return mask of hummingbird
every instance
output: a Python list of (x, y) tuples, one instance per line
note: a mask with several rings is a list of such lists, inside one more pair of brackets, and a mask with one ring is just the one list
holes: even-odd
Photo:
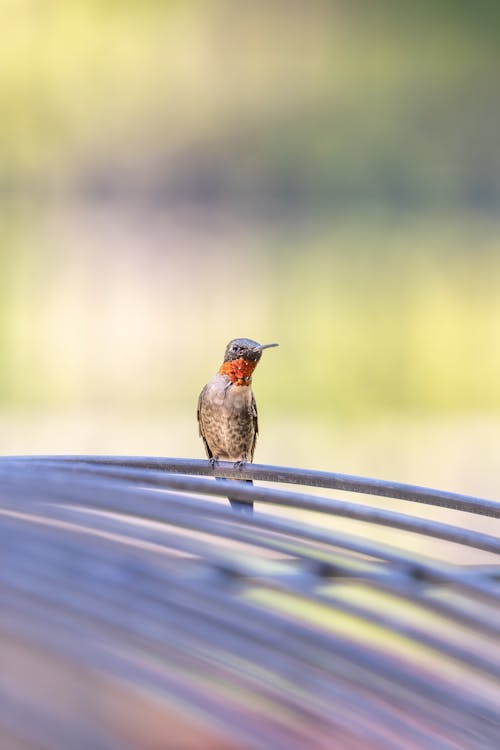
[[(230, 341), (226, 348), (222, 365), (218, 371), (205, 386), (199, 395), (197, 414), (200, 435), (203, 440), (210, 464), (214, 467), (218, 460), (232, 461), (236, 467), (241, 467), (248, 462), (252, 463), (258, 430), (257, 407), (251, 387), (252, 374), (261, 358), (263, 349), (279, 346), (275, 343), (262, 345), (255, 341), (245, 338), (238, 338)], [(233, 509), (243, 512), (252, 513), (253, 504), (228, 498)]]

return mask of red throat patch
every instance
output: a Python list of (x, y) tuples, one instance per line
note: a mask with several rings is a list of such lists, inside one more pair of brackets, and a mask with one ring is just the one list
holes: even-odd
[(223, 362), (219, 370), (219, 374), (224, 374), (228, 376), (232, 383), (241, 386), (245, 385), (248, 386), (251, 384), (251, 376), (258, 362), (247, 360), (243, 358), (239, 358), (228, 362)]

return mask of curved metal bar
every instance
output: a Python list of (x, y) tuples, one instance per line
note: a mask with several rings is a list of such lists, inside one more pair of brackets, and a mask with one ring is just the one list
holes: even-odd
[[(500, 632), (500, 592), (497, 567), (451, 565), (361, 536), (265, 512), (246, 517), (213, 500), (228, 496), (367, 521), (499, 553), (500, 541), (495, 536), (338, 499), (248, 485), (230, 480), (248, 478), (375, 494), (500, 518), (499, 503), (440, 491), (335, 474), (253, 465), (240, 470), (219, 464), (214, 474), (230, 479), (225, 484), (210, 481), (214, 473), (204, 460), (81, 456), (0, 457), (0, 633), (25, 638), (28, 644), (45, 643), (57, 659), (63, 652), (71, 664), (87, 663), (132, 685), (139, 681), (146, 691), (159, 690), (168, 701), (182, 698), (186, 712), (213, 719), (234, 739), (253, 749), (306, 750), (328, 737), (347, 750), (394, 750), (410, 746), (450, 750), (466, 742), (468, 750), (494, 750), (498, 741), (500, 656), (494, 636)], [(389, 601), (344, 598), (335, 582), (367, 586), (413, 605), (406, 613)], [(365, 628), (361, 632), (338, 626), (344, 616)], [(42, 714), (33, 719), (44, 732)], [(311, 606), (325, 613), (316, 619)]]
[[(266, 585), (276, 586), (280, 589), (284, 587), (292, 593), (301, 596), (305, 595), (322, 603), (331, 605), (335, 603), (335, 597), (318, 597), (311, 588), (311, 581), (306, 579), (306, 587), (296, 588), (300, 584), (300, 580), (295, 583), (286, 574), (280, 581), (273, 576), (263, 575), (262, 571), (257, 575), (262, 581), (266, 581)], [(454, 610), (448, 612), (446, 606), (431, 600), (427, 602), (411, 594), (411, 588), (404, 592), (403, 579), (398, 581), (385, 581), (381, 586), (400, 595), (403, 593), (404, 598), (417, 600), (422, 605), (449, 616), (455, 617), (459, 620), (465, 620), (470, 626), (471, 622), (470, 614), (466, 613), (466, 617), (461, 613)], [(380, 625), (387, 627), (392, 626), (394, 630), (416, 639), (418, 634), (418, 629), (413, 629), (400, 623), (398, 631), (398, 623), (396, 619), (390, 620), (387, 616), (352, 607), (337, 601), (336, 606), (359, 616), (363, 616)], [(171, 534), (155, 531), (152, 535), (149, 531), (147, 537), (168, 545), (172, 548), (193, 554), (203, 554), (205, 560), (209, 559), (208, 550), (198, 542), (194, 543), (182, 538), (180, 540)], [(233, 525), (228, 528), (222, 528), (218, 525), (209, 524), (205, 522), (201, 529), (205, 533), (210, 533), (250, 544), (254, 542), (253, 536), (255, 532), (254, 528), (244, 529), (240, 531)], [(196, 529), (197, 525), (192, 516), (186, 513), (189, 507), (179, 508), (184, 511), (184, 515), (174, 517), (170, 508), (169, 523), (179, 524), (187, 528)], [(278, 544), (274, 538), (270, 544), (266, 537), (259, 536), (259, 546), (289, 553), (293, 552), (293, 546)], [(101, 519), (99, 523), (113, 533), (122, 534), (127, 527), (115, 519)], [(56, 508), (50, 517), (62, 520), (75, 521), (74, 512), (66, 508)], [(439, 648), (438, 640), (422, 631), (420, 637), (422, 642), (430, 647)], [(441, 643), (441, 650), (460, 659), (460, 650), (453, 651), (454, 646)], [(218, 558), (222, 567), (227, 570), (231, 565), (226, 555), (217, 554), (214, 561)], [(238, 574), (234, 569), (236, 575), (252, 576), (251, 571), (241, 567), (241, 562)], [(493, 675), (497, 675), (496, 666), (492, 663), (483, 667)], [(20, 511), (23, 507), (14, 502), (11, 507)], [(136, 536), (142, 536), (139, 530), (132, 526)], [(479, 626), (478, 620), (473, 618), (473, 625)], [(47, 518), (47, 512), (50, 508), (44, 510), (44, 517)], [(299, 557), (303, 557), (303, 552), (300, 552)], [(491, 627), (487, 620), (486, 627)], [(476, 667), (481, 662), (476, 660)], [(94, 523), (98, 523), (97, 519), (93, 519)], [(105, 494), (109, 497), (109, 491)], [(184, 497), (183, 503), (187, 501)], [(81, 531), (85, 530), (83, 525)], [(127, 528), (131, 528), (129, 523)]]
[[(249, 578), (258, 577), (260, 585), (279, 590), (330, 606), (340, 611), (408, 638), (427, 647), (496, 678), (500, 678), (500, 662), (490, 653), (487, 659), (430, 633), (421, 627), (406, 623), (386, 610), (381, 612), (359, 604), (353, 604), (332, 595), (321, 594), (315, 590), (318, 583), (317, 577), (306, 574), (302, 576), (290, 576), (286, 571), (279, 577), (274, 570), (270, 573), (264, 572), (260, 566), (255, 570), (251, 564), (244, 562), (234, 566), (230, 558), (222, 563), (226, 571), (233, 567), (233, 574)], [(132, 532), (137, 540), (137, 529), (121, 519), (86, 514), (76, 509), (58, 508), (58, 516), (61, 521), (78, 522), (86, 522), (84, 527), (90, 531), (102, 531), (123, 537)], [(179, 540), (161, 530), (157, 535), (157, 541), (162, 540), (172, 548), (181, 549), (185, 552), (202, 553), (205, 561), (214, 555), (204, 546), (200, 551), (199, 542), (178, 546)], [(246, 528), (246, 534), (234, 528), (229, 538), (252, 545), (252, 529)], [(260, 545), (265, 548), (290, 553), (290, 549), (280, 547), (278, 543), (260, 539)], [(218, 533), (213, 525), (211, 531)]]
[[(96, 667), (119, 676), (125, 682), (138, 683), (147, 690), (158, 690), (176, 703), (180, 700), (196, 711), (196, 720), (206, 715), (234, 733), (247, 747), (263, 750), (271, 745), (278, 750), (303, 750), (316, 744), (318, 732), (342, 737), (342, 747), (355, 750), (366, 736), (379, 747), (389, 750), (397, 750), (408, 742), (418, 741), (421, 747), (432, 747), (438, 750), (455, 750), (460, 727), (445, 726), (436, 718), (432, 726), (422, 708), (420, 722), (416, 727), (409, 718), (418, 700), (413, 695), (406, 705), (406, 715), (401, 707), (401, 695), (385, 711), (380, 701), (374, 706), (367, 703), (365, 712), (363, 696), (351, 685), (341, 686), (342, 674), (335, 675), (335, 679), (314, 685), (309, 674), (308, 683), (310, 694), (291, 688), (291, 696), (295, 695), (295, 713), (291, 706), (270, 704), (269, 708), (274, 714), (262, 713), (264, 693), (261, 686), (254, 698), (248, 691), (243, 694), (246, 704), (237, 698), (242, 692), (242, 686), (238, 680), (228, 686), (232, 693), (225, 692), (223, 704), (219, 701), (214, 685), (221, 686), (221, 669), (212, 674), (208, 666), (191, 658), (189, 652), (180, 655), (179, 645), (174, 643), (168, 657), (169, 663), (184, 680), (170, 677), (166, 670), (150, 669), (145, 664), (117, 663), (115, 650), (97, 650), (96, 655), (82, 648), (82, 643), (98, 644), (102, 639), (102, 633), (94, 628), (78, 632), (80, 640), (73, 639), (65, 648), (72, 647), (71, 660), (86, 667), (93, 661)], [(23, 631), (32, 641), (52, 650), (59, 656), (64, 637), (68, 638), (68, 628), (61, 629), (57, 609), (54, 616), (54, 605), (40, 603), (35, 608), (32, 601), (24, 597), (11, 598), (9, 602), (10, 609), (19, 611), (21, 618), (14, 625), (14, 634)], [(245, 713), (246, 708), (253, 718), (255, 701), (261, 707), (258, 726)], [(207, 679), (211, 679), (211, 690), (202, 691)], [(197, 674), (197, 685), (192, 676), (200, 667), (205, 671)], [(316, 728), (313, 737), (303, 733), (309, 729)], [(456, 740), (447, 740), (444, 735), (448, 731)], [(333, 715), (330, 705), (335, 705), (337, 709)], [(478, 736), (485, 740), (479, 727)], [(50, 750), (61, 746), (50, 744)], [(0, 634), (3, 628), (0, 614)], [(49, 633), (54, 637), (50, 640), (46, 639)], [(306, 697), (305, 706), (300, 703)], [(72, 625), (79, 623), (74, 619)]]
[[(84, 483), (81, 476), (71, 498), (67, 498), (68, 478), (66, 472), (53, 469), (49, 475), (44, 477), (45, 499), (65, 499), (101, 509), (119, 513), (128, 513), (139, 518), (147, 513), (152, 520), (168, 523), (172, 522), (172, 504), (176, 502), (185, 507), (189, 501), (193, 508), (205, 514), (208, 510), (215, 512), (214, 508), (202, 500), (183, 495), (170, 493), (166, 496), (122, 482), (117, 482), (100, 477), (99, 481), (88, 478)], [(464, 590), (496, 601), (498, 597), (498, 587), (482, 577), (464, 577), (453, 567), (421, 556), (411, 555), (388, 545), (329, 530), (330, 544), (339, 546), (406, 566), (413, 577), (422, 580), (451, 583)], [(23, 494), (29, 489), (40, 492), (40, 477), (36, 473), (32, 476), (25, 471), (17, 475), (18, 489)], [(246, 497), (251, 496), (252, 488), (234, 483), (228, 483), (232, 495)], [(0, 486), (0, 490), (7, 502), (15, 488), (11, 485), (15, 478), (12, 473)], [(196, 487), (203, 486), (225, 495), (227, 490), (214, 482), (195, 478)], [(205, 531), (205, 518), (194, 513), (189, 520), (189, 528)], [(235, 515), (225, 508), (219, 510), (227, 518), (236, 519)], [(182, 486), (188, 486), (189, 479), (181, 479)], [(266, 492), (276, 493), (276, 490), (260, 490)]]
[[(287, 492), (230, 481), (223, 484), (212, 482), (207, 479), (189, 476), (179, 476), (157, 471), (124, 467), (119, 469), (99, 466), (99, 474), (105, 473), (118, 479), (138, 482), (150, 486), (178, 491), (195, 492), (224, 497), (230, 496), (236, 500), (270, 503), (293, 508), (312, 511), (390, 527), (471, 547), (496, 554), (500, 554), (500, 539), (490, 535), (464, 528), (427, 519), (422, 519), (396, 512), (372, 507), (346, 501), (293, 492)], [(87, 470), (85, 462), (75, 467), (71, 465), (53, 463), (48, 459), (38, 467), (35, 461), (30, 467), (30, 471), (57, 469), (80, 473), (87, 471), (93, 474), (93, 469)]]
[(493, 517), (500, 518), (500, 502), (461, 494), (397, 482), (348, 475), (339, 473), (255, 464), (249, 464), (237, 469), (230, 463), (219, 462), (214, 469), (205, 460), (172, 458), (121, 456), (94, 456), (46, 455), (44, 456), (17, 456), (3, 457), (0, 461), (57, 461), (63, 463), (120, 466), (172, 473), (222, 477), (230, 479), (248, 479), (304, 485), (386, 497), (420, 503)]
[[(127, 602), (127, 593), (123, 592), (125, 599), (120, 598), (116, 600), (117, 589), (116, 581), (104, 581), (113, 588), (108, 591), (102, 590), (103, 602), (97, 605), (92, 599), (82, 598), (83, 590), (75, 600), (74, 593), (74, 583), (71, 570), (67, 572), (66, 577), (61, 577), (61, 573), (64, 573), (64, 567), (56, 562), (51, 566), (52, 573), (57, 576), (52, 583), (48, 582), (48, 586), (39, 582), (40, 570), (45, 577), (47, 565), (33, 562), (29, 556), (18, 563), (16, 581), (24, 580), (23, 586), (28, 587), (34, 596), (39, 597), (41, 593), (49, 598), (53, 606), (66, 606), (71, 602), (77, 607), (76, 612), (78, 616), (91, 617), (93, 621), (101, 619), (104, 615), (103, 604), (116, 606), (119, 622), (113, 621), (109, 623), (113, 628), (123, 626), (123, 611), (121, 602)], [(467, 711), (467, 717), (471, 718), (471, 712), (479, 711), (480, 720), (485, 733), (486, 727), (483, 722), (489, 721), (486, 711), (476, 703), (464, 702), (464, 695), (456, 696), (455, 685), (450, 683), (448, 689), (450, 693), (447, 699), (445, 685), (438, 687), (437, 681), (434, 685), (434, 680), (430, 683), (424, 678), (409, 674), (405, 671), (402, 677), (401, 688), (408, 687), (429, 698), (439, 701), (439, 705), (444, 706), (443, 702), (450, 701), (456, 711), (461, 703), (462, 711)], [(156, 632), (154, 627), (151, 631), (152, 620), (159, 616), (166, 626), (165, 614), (167, 616), (175, 602), (170, 602), (168, 611), (150, 610), (143, 598), (148, 591), (150, 582), (147, 577), (140, 583), (140, 579), (134, 576), (139, 588), (134, 588), (133, 601), (137, 602), (143, 615), (140, 623), (148, 622), (148, 627), (145, 632), (141, 623), (142, 635), (149, 637)], [(82, 577), (85, 582), (88, 576), (90, 585), (97, 572), (98, 577), (94, 585), (85, 586), (91, 592), (99, 592), (103, 589), (100, 582), (99, 569), (93, 565), (89, 568), (81, 570), (86, 573)], [(386, 656), (375, 668), (378, 675), (385, 674), (393, 680), (397, 673)], [(161, 586), (154, 598), (170, 599), (171, 585)], [(329, 635), (330, 645), (329, 649), (330, 657), (336, 657), (338, 636)], [(345, 639), (340, 652), (352, 659), (352, 648)], [(217, 629), (224, 628), (226, 622), (224, 612), (221, 607)], [(195, 638), (206, 637), (210, 633), (207, 629), (195, 632)], [(193, 615), (200, 611), (200, 601), (196, 599), (193, 603)], [(328, 658), (325, 653), (322, 658), (323, 669), (327, 667)], [(230, 648), (230, 643), (226, 640), (227, 636), (219, 643), (224, 643), (226, 648)], [(19, 579), (19, 571), (26, 570), (24, 579)], [(8, 577), (14, 571), (7, 571), (2, 574), (2, 578)], [(243, 654), (237, 649), (235, 653), (235, 657), (243, 658)], [(440, 728), (443, 729), (445, 721), (442, 715), (440, 721)], [(140, 570), (143, 577), (147, 572), (147, 568), (141, 567)], [(422, 694), (419, 685), (427, 685)], [(120, 558), (115, 556), (114, 565), (120, 562)], [(183, 631), (188, 625), (187, 621), (183, 621)], [(366, 654), (364, 654), (362, 663), (366, 663)], [(119, 565), (119, 569), (123, 569), (123, 563)], [(129, 625), (139, 625), (133, 621)], [(454, 721), (459, 722), (456, 716)], [(375, 655), (372, 650), (371, 657)], [(62, 530), (58, 530), (59, 536)], [(44, 555), (40, 560), (44, 561)], [(47, 535), (46, 529), (43, 534)], [(201, 612), (205, 611), (202, 606)], [(401, 671), (401, 664), (398, 670)], [(311, 636), (309, 632), (309, 640)]]
[[(311, 572), (320, 569), (321, 577), (331, 575), (345, 575), (355, 580), (369, 580), (372, 587), (385, 591), (404, 601), (412, 601), (442, 616), (497, 637), (500, 633), (500, 624), (488, 617), (483, 617), (480, 610), (457, 606), (449, 602), (427, 597), (416, 581), (408, 585), (416, 570), (420, 580), (424, 572), (426, 578), (442, 584), (449, 580), (440, 569), (436, 571), (436, 564), (426, 559), (418, 558), (378, 543), (369, 543), (353, 536), (319, 529), (309, 524), (277, 519), (267, 516), (255, 517), (248, 528), (248, 519), (236, 516), (220, 505), (203, 510), (216, 520), (227, 522), (229, 526), (217, 526), (217, 534), (222, 538), (238, 541), (295, 556), (308, 563), (308, 568)], [(203, 503), (196, 498), (169, 495), (169, 507), (168, 524), (179, 524), (188, 529), (210, 532), (214, 526), (207, 526), (205, 521), (194, 520), (193, 513), (203, 508)], [(136, 538), (155, 544), (167, 545), (177, 541), (163, 529), (129, 525)], [(397, 564), (396, 570), (380, 569), (380, 563), (365, 563), (360, 573), (358, 560), (350, 558), (338, 560), (341, 548), (366, 554)], [(81, 519), (78, 508), (44, 505), (43, 510), (44, 517), (61, 521), (74, 521), (75, 515)], [(10, 494), (11, 502), (3, 501), (3, 508), (15, 512), (41, 512), (21, 494), (19, 501)], [(325, 558), (325, 546), (336, 548), (334, 557), (329, 563)], [(305, 548), (303, 539), (321, 546), (315, 556), (313, 547)], [(122, 511), (131, 512), (130, 503), (119, 501)], [(53, 494), (49, 492), (46, 498), (40, 496), (40, 502), (50, 502)], [(202, 551), (199, 547), (188, 549), (198, 554)], [(144, 512), (143, 500), (139, 496), (140, 510)], [(284, 537), (284, 542), (277, 541), (276, 533)], [(367, 569), (369, 564), (373, 570), (371, 575)], [(118, 507), (114, 504), (112, 510), (117, 511)], [(260, 536), (255, 537), (257, 527)], [(225, 569), (225, 562), (221, 559), (221, 564)], [(296, 537), (297, 542), (288, 543)], [(452, 580), (456, 581), (456, 570), (454, 575)]]
[[(76, 524), (72, 530), (73, 534), (92, 531), (125, 538), (133, 532), (135, 539), (142, 537), (191, 554), (203, 554), (204, 560), (213, 559), (214, 563), (219, 558), (226, 571), (232, 568), (233, 575), (243, 575), (249, 578), (258, 577), (260, 584), (285, 591), (300, 596), (304, 596), (321, 604), (326, 604), (355, 617), (391, 630), (455, 659), (495, 677), (500, 677), (500, 661), (496, 662), (491, 654), (487, 660), (481, 657), (431, 634), (421, 627), (410, 625), (386, 612), (378, 612), (358, 604), (351, 604), (331, 595), (318, 594), (314, 589), (318, 582), (317, 578), (306, 573), (303, 577), (295, 576), (291, 577), (285, 573), (278, 577), (275, 572), (265, 573), (260, 566), (256, 568), (247, 562), (239, 563), (236, 567), (229, 556), (214, 556), (214, 552), (196, 540), (181, 540), (163, 530), (148, 531), (144, 534), (139, 533), (135, 526), (131, 527), (130, 523), (117, 518), (85, 513), (78, 509), (45, 507), (40, 509), (44, 518)], [(246, 535), (234, 528), (229, 538), (252, 545), (251, 528)], [(262, 547), (290, 553), (290, 549), (282, 548), (276, 542), (272, 543), (261, 539), (260, 543)], [(26, 523), (34, 523), (33, 518), (25, 517)]]

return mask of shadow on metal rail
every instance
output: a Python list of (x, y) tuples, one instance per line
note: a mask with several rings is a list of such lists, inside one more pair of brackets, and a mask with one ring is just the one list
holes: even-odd
[[(322, 748), (399, 750), (416, 748), (496, 750), (500, 734), (500, 564), (500, 503), (442, 491), (332, 473), (259, 465), (210, 467), (206, 461), (161, 458), (81, 456), (0, 457), (0, 743), (3, 748), (93, 748), (265, 748), (295, 750)], [(484, 554), (488, 564), (462, 564), (411, 549), (410, 536), (425, 548), (427, 539)], [(391, 509), (373, 503), (308, 492), (307, 487), (391, 498)], [(254, 516), (232, 513), (225, 499), (229, 491), (232, 498), (257, 503)], [(415, 503), (440, 507), (439, 520), (421, 517)], [(338, 517), (365, 522), (347, 533), (335, 527)], [(488, 533), (471, 529), (471, 514), (488, 518)], [(400, 530), (397, 545), (384, 541), (384, 529)], [(231, 481), (243, 478), (278, 484), (279, 488)], [(213, 475), (225, 477), (228, 482), (213, 482)]]

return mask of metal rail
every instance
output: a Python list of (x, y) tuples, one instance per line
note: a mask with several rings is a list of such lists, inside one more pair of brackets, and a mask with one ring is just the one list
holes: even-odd
[[(431, 489), (329, 473), (255, 465), (242, 468), (183, 459), (81, 456), (0, 457), (0, 649), (15, 646), (26, 665), (48, 664), (54, 685), (71, 685), (84, 704), (46, 693), (33, 668), (13, 686), (9, 669), (0, 672), (0, 736), (27, 748), (146, 748), (151, 741), (148, 721), (133, 730), (110, 709), (97, 704), (121, 700), (132, 712), (138, 701), (157, 716), (156, 744), (166, 748), (203, 746), (304, 750), (309, 748), (479, 750), (497, 749), (500, 735), (500, 568), (491, 557), (500, 555), (500, 535), (495, 533), (500, 503)], [(367, 522), (375, 529), (395, 528), (424, 540), (429, 537), (478, 552), (478, 564), (463, 565), (415, 552), (390, 544), (354, 531), (346, 533), (320, 523), (312, 511), (327, 519), (339, 517)], [(402, 512), (337, 498), (230, 481), (243, 478), (376, 495), (400, 500)], [(442, 507), (443, 521), (418, 518), (407, 501)], [(228, 495), (257, 503), (254, 516), (233, 513), (223, 499)], [(487, 533), (467, 529), (469, 512), (492, 519)], [(463, 522), (446, 523), (448, 509), (463, 511)], [(229, 482), (214, 482), (212, 476), (224, 476)]]

